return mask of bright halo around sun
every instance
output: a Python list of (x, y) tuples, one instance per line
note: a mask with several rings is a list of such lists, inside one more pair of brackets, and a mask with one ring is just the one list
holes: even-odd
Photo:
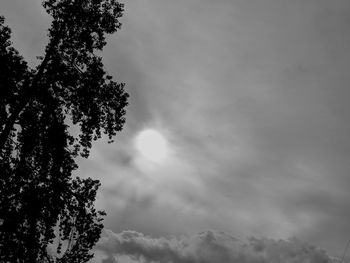
[(142, 131), (137, 135), (136, 140), (136, 148), (142, 156), (148, 160), (156, 163), (160, 163), (167, 157), (168, 153), (168, 145), (167, 141), (163, 135), (159, 132), (157, 130), (151, 129), (147, 129)]

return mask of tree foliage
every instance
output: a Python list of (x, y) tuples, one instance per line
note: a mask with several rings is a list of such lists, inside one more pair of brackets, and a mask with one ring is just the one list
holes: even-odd
[(95, 53), (106, 45), (105, 35), (117, 32), (121, 25), (119, 21), (123, 11), (123, 5), (114, 0), (44, 0), (43, 5), (53, 19), (48, 34), (49, 40), (44, 53), (37, 68), (31, 69), (20, 55), (11, 45), (10, 37), (11, 31), (5, 24), (4, 18), (0, 16), (0, 262), (87, 262), (92, 256), (90, 250), (100, 237), (104, 212), (96, 211), (94, 204), (97, 190), (100, 184), (97, 180), (76, 178), (72, 174), (77, 167), (75, 160), (79, 155), (87, 158), (93, 141), (106, 134), (111, 142), (116, 133), (123, 127), (128, 95), (124, 89), (124, 84), (113, 81), (103, 68), (102, 58)]

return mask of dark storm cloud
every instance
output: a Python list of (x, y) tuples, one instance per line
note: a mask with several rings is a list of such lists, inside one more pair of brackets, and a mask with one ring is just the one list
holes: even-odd
[(189, 263), (220, 263), (224, 262), (255, 263), (278, 263), (282, 262), (315, 263), (328, 263), (333, 261), (326, 255), (325, 251), (319, 249), (295, 238), (287, 240), (276, 240), (264, 238), (249, 238), (245, 243), (239, 240), (222, 232), (216, 232), (208, 231), (192, 237), (170, 238), (158, 237), (160, 238), (154, 238), (135, 231), (127, 231), (117, 234), (107, 230), (95, 249), (105, 252), (109, 259), (121, 255), (127, 255), (138, 262), (144, 262), (149, 263), (154, 262)]

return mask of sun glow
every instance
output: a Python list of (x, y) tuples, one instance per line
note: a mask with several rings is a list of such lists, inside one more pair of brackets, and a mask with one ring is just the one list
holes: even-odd
[(168, 153), (168, 145), (167, 141), (163, 135), (159, 132), (155, 130), (151, 129), (141, 131), (137, 136), (136, 139), (136, 148), (142, 156), (146, 158), (148, 160), (153, 162), (158, 163), (162, 162), (166, 157)]

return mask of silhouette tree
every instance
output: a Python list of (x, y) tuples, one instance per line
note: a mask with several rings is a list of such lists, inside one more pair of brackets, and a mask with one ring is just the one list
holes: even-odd
[(103, 226), (101, 221), (105, 213), (94, 208), (96, 192), (100, 184), (98, 180), (76, 178), (71, 174), (77, 167), (75, 160), (79, 155), (87, 158), (93, 141), (106, 134), (111, 142), (116, 133), (123, 128), (128, 95), (124, 89), (124, 84), (115, 82), (103, 69), (102, 59), (96, 53), (106, 45), (105, 36), (116, 32), (121, 26), (119, 20), (123, 11), (123, 5), (114, 0), (44, 0), (43, 5), (53, 19), (48, 33), (49, 41), (44, 55), (35, 69), (30, 69), (25, 61), (11, 45), (10, 38), (10, 29), (5, 25), (4, 18), (0, 16), (0, 262), (86, 262), (93, 256), (90, 250), (98, 240)]

